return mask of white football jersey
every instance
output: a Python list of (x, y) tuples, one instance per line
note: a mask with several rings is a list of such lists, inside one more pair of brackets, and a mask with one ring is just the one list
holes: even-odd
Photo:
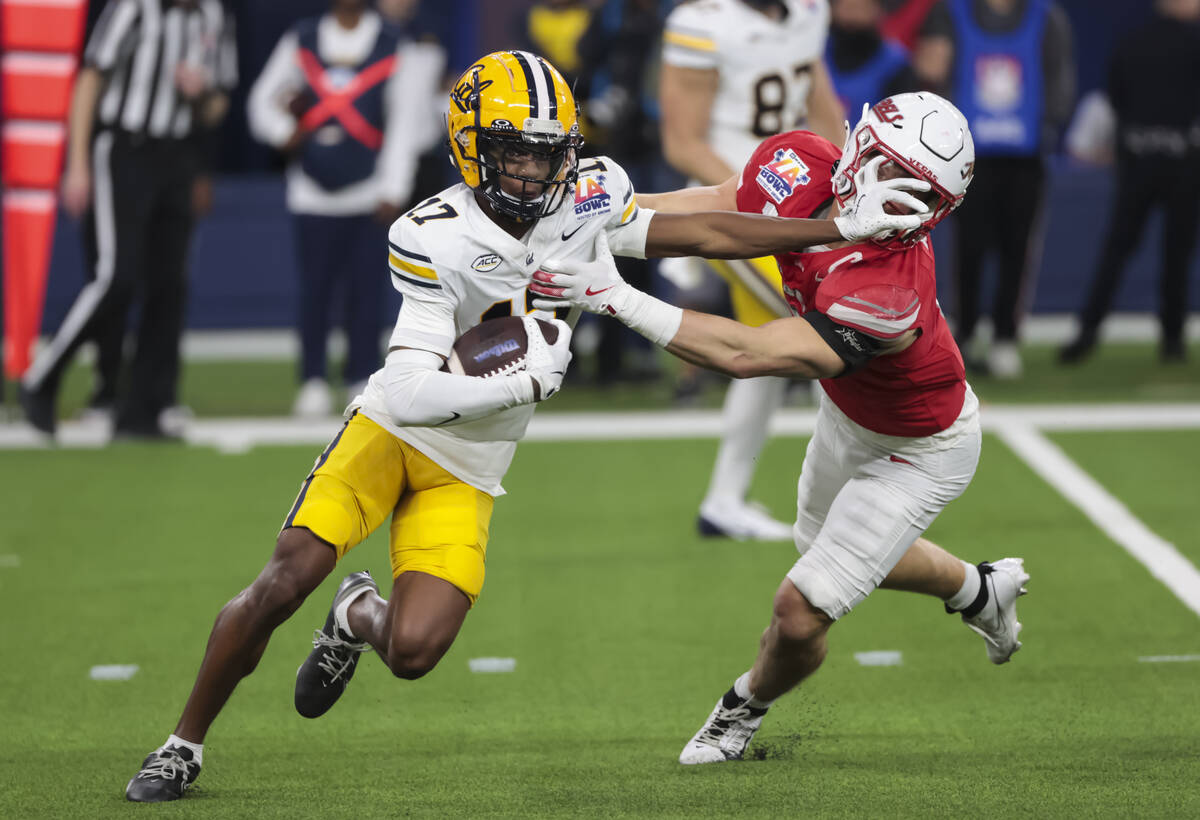
[[(534, 310), (528, 288), (532, 275), (547, 258), (595, 259), (594, 244), (597, 234), (604, 230), (613, 254), (643, 258), (648, 227), (653, 211), (639, 209), (633, 188), (624, 170), (608, 157), (580, 159), (579, 180), (555, 214), (540, 219), (522, 239), (516, 239), (493, 222), (477, 204), (472, 189), (460, 183), (421, 203), (392, 224), (389, 234), (389, 265), (393, 285), (404, 297), (388, 347), (426, 350), (447, 358), (456, 338), (485, 319), (513, 315), (552, 318), (548, 312)], [(387, 411), (379, 370), (371, 377), (365, 390), (349, 405), (412, 445), (456, 477), (492, 495), (504, 494), (500, 483), (531, 418), (535, 405), (518, 406), (475, 421), (441, 427), (399, 427)]]
[(663, 38), (663, 62), (685, 68), (716, 69), (720, 78), (712, 107), (708, 140), (717, 155), (738, 172), (763, 139), (804, 125), (813, 64), (823, 58), (830, 19), (828, 0), (781, 0), (789, 11), (783, 20), (774, 20), (740, 0), (692, 0), (676, 7), (667, 18)]

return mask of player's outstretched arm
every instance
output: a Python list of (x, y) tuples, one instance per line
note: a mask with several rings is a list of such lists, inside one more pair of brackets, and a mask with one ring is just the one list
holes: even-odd
[(797, 317), (779, 319), (758, 327), (751, 327), (726, 318), (689, 310), (684, 310), (678, 330), (666, 346), (667, 350), (685, 361), (736, 378), (753, 378), (761, 376), (780, 376), (807, 379), (831, 378), (840, 375), (846, 368), (846, 362), (822, 338), (807, 320)]
[(692, 213), (706, 211), (737, 211), (736, 193), (739, 176), (735, 174), (719, 185), (690, 187), (662, 193), (652, 194), (638, 193), (637, 197), (639, 206), (653, 211), (658, 214), (673, 213)]
[[(655, 213), (648, 228), (645, 250), (646, 257), (679, 256), (697, 256), (713, 259), (739, 259), (799, 251), (808, 247), (846, 240), (859, 241), (873, 237), (917, 228), (928, 211), (926, 205), (908, 193), (929, 190), (928, 183), (916, 179), (900, 178), (878, 181), (875, 174), (886, 157), (877, 157), (857, 172), (855, 198), (836, 218), (821, 220), (795, 219), (721, 211)], [(715, 188), (702, 189), (691, 202), (710, 200), (715, 204), (729, 205), (728, 182)], [(663, 195), (672, 209), (688, 202), (683, 191)], [(885, 210), (888, 205), (901, 206), (907, 212), (895, 214)]]
[(603, 234), (597, 237), (595, 262), (549, 260), (534, 274), (530, 289), (542, 297), (533, 304), (549, 310), (567, 303), (595, 313), (610, 315), (685, 361), (737, 378), (747, 378), (766, 375), (818, 378), (840, 375), (847, 364), (825, 341), (807, 320), (800, 318), (781, 319), (756, 329), (722, 317), (680, 309), (640, 292), (620, 278)]

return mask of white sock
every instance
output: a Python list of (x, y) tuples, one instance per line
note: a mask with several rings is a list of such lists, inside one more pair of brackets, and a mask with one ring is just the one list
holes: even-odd
[(186, 748), (192, 751), (194, 762), (198, 765), (202, 765), (203, 749), (203, 744), (194, 743), (183, 739), (172, 733), (163, 745), (163, 748), (170, 746)]
[(738, 697), (742, 698), (747, 700), (749, 706), (756, 708), (763, 709), (767, 708), (775, 701), (771, 700), (764, 700), (754, 697), (749, 686), (751, 671), (748, 670), (735, 681), (733, 688)]
[(957, 593), (946, 600), (946, 605), (953, 610), (960, 610), (964, 609), (974, 602), (980, 591), (981, 581), (978, 566), (962, 561), (965, 576), (964, 583)]
[(359, 597), (371, 589), (367, 586), (363, 586), (360, 590), (349, 596), (339, 603), (335, 610), (334, 616), (336, 628), (342, 631), (348, 636), (352, 638), (357, 637), (351, 629), (348, 622), (348, 608)]
[(722, 437), (705, 501), (743, 502), (749, 489), (756, 463), (766, 441), (771, 415), (782, 405), (787, 383), (785, 379), (776, 376), (733, 381), (728, 388), (723, 408)]

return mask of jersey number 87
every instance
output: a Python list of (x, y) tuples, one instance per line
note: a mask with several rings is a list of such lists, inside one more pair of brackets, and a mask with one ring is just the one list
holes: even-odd
[[(754, 135), (761, 138), (773, 136), (793, 127), (799, 123), (783, 123), (783, 113), (788, 97), (788, 79), (780, 73), (771, 73), (762, 76), (755, 82), (753, 89), (755, 109), (751, 129)], [(806, 98), (811, 84), (811, 64), (801, 64), (793, 67), (792, 82), (802, 83), (802, 97)]]

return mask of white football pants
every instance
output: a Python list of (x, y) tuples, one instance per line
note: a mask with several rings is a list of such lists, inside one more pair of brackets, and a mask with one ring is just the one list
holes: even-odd
[(794, 526), (795, 543), (802, 556), (786, 575), (811, 604), (836, 619), (847, 613), (881, 583), (918, 536), (922, 534), (946, 505), (964, 491), (972, 479), (979, 460), (981, 440), (977, 398), (968, 387), (962, 411), (951, 427), (932, 436), (916, 438), (879, 435), (853, 422), (823, 393), (815, 431), (809, 443), (798, 484), (797, 520)]

